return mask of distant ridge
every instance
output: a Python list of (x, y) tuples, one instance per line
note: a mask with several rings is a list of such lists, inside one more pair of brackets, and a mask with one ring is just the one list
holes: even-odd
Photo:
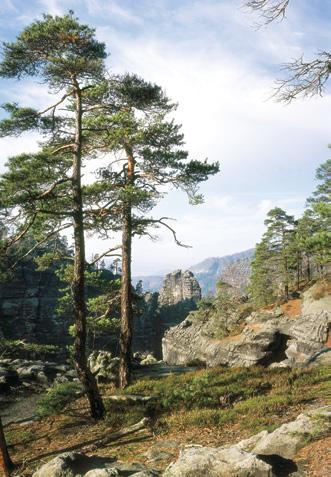
[[(195, 265), (189, 268), (194, 274), (198, 280), (204, 295), (215, 292), (215, 288), (216, 284), (219, 279), (226, 281), (231, 271), (234, 274), (238, 273), (238, 287), (241, 288), (248, 280), (250, 272), (250, 263), (254, 253), (254, 248), (241, 252), (221, 257), (210, 257)], [(233, 276), (230, 284), (235, 284), (236, 280)]]
[[(195, 265), (188, 267), (188, 270), (192, 271), (198, 280), (204, 295), (215, 292), (216, 282), (220, 279), (226, 279), (230, 273), (233, 275), (238, 272), (238, 286), (240, 287), (248, 281), (250, 270), (250, 263), (254, 253), (254, 248), (241, 252), (221, 257), (209, 257)], [(143, 287), (144, 291), (159, 291), (163, 283), (164, 276), (158, 275), (153, 276), (141, 276), (133, 277), (133, 282), (134, 286), (139, 280), (143, 280)], [(236, 279), (232, 275), (231, 280), (235, 283)]]

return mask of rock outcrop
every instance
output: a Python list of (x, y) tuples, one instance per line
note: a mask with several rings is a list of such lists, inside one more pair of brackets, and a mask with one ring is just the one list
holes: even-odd
[[(263, 431), (234, 445), (217, 448), (212, 448), (197, 446), (190, 446), (182, 451), (177, 461), (169, 466), (163, 475), (167, 477), (232, 477), (274, 477), (282, 475), (290, 475), (299, 469), (294, 457), (300, 448), (304, 447), (308, 440), (318, 438), (331, 430), (331, 406), (313, 410), (304, 414), (300, 414), (296, 420), (282, 426), (270, 433)], [(300, 473), (294, 475), (304, 475)]]
[(178, 271), (167, 274), (164, 280), (163, 286), (159, 294), (159, 306), (172, 306), (182, 302), (195, 302), (201, 299), (201, 291), (200, 286), (193, 273), (189, 271), (176, 270)]
[(191, 271), (186, 271), (178, 270), (172, 273), (167, 274), (164, 280), (163, 286), (159, 293), (149, 293), (145, 294), (142, 314), (136, 317), (134, 321), (133, 346), (135, 351), (149, 351), (153, 353), (158, 357), (161, 357), (161, 342), (165, 332), (171, 327), (180, 323), (186, 318), (189, 313), (197, 308), (197, 303), (201, 298), (201, 290), (198, 282)]
[(57, 303), (60, 293), (61, 284), (53, 269), (49, 269), (41, 272), (36, 271), (34, 264), (30, 262), (23, 263), (16, 270), (14, 275), (10, 281), (0, 284), (0, 322), (1, 334), (8, 339), (21, 339), (22, 337), (30, 342), (37, 342), (47, 344), (64, 344), (69, 341), (68, 328), (69, 321), (68, 317), (60, 317), (56, 312)]
[(243, 321), (243, 328), (241, 333), (221, 339), (213, 339), (208, 332), (209, 322), (196, 318), (194, 312), (181, 323), (167, 331), (162, 341), (163, 359), (169, 364), (187, 365), (199, 361), (209, 367), (224, 365), (232, 367), (237, 366), (242, 366), (246, 367), (258, 364), (277, 366), (299, 366), (307, 364), (326, 347), (331, 320), (330, 296), (326, 294), (316, 300), (318, 304), (312, 303), (313, 289), (304, 292), (302, 309), (310, 312), (310, 314), (302, 313), (300, 317), (296, 319), (285, 315), (280, 309), (253, 313)]
[(119, 477), (123, 476), (142, 477), (157, 477), (161, 474), (158, 471), (151, 469), (144, 465), (139, 463), (127, 464), (114, 463), (112, 458), (109, 459), (95, 456), (89, 457), (84, 454), (75, 452), (68, 452), (58, 456), (42, 466), (34, 473), (32, 477)]

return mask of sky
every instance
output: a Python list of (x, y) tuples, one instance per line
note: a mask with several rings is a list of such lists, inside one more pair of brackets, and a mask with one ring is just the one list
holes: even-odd
[[(62, 14), (72, 9), (80, 20), (96, 28), (96, 37), (107, 44), (107, 68), (114, 73), (132, 72), (162, 86), (170, 97), (179, 104), (175, 119), (182, 124), (190, 157), (220, 162), (220, 173), (201, 186), (205, 202), (198, 206), (191, 206), (183, 193), (171, 190), (153, 212), (154, 216), (171, 216), (179, 239), (192, 248), (179, 248), (167, 230), (158, 231), (159, 240), (154, 241), (144, 238), (134, 240), (133, 271), (135, 275), (153, 275), (191, 266), (208, 257), (231, 254), (253, 247), (259, 240), (264, 230), (263, 222), (269, 209), (277, 205), (297, 217), (302, 213), (306, 199), (315, 188), (315, 169), (329, 158), (331, 96), (329, 89), (325, 95), (284, 105), (271, 99), (275, 79), (284, 76), (280, 65), (304, 54), (306, 59), (311, 59), (317, 51), (327, 49), (331, 39), (331, 2), (324, 0), (292, 0), (285, 20), (260, 28), (256, 27), (258, 19), (242, 7), (242, 0), (158, 0), (0, 0), (0, 41), (12, 41), (23, 28), (43, 13)], [(33, 81), (0, 80), (0, 102), (15, 101), (24, 106), (41, 107), (50, 103), (47, 88)], [(7, 157), (25, 151), (37, 149), (37, 136), (27, 135), (21, 138), (0, 138), (0, 171), (4, 171)], [(87, 239), (87, 254), (100, 253), (116, 243), (110, 244), (93, 237)]]

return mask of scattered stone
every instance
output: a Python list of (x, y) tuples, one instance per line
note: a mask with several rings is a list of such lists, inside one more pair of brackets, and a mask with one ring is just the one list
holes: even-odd
[(152, 354), (148, 354), (145, 358), (140, 361), (140, 365), (144, 366), (148, 365), (152, 365), (157, 363), (158, 361)]
[(115, 468), (111, 468), (109, 469), (95, 469), (88, 472), (83, 476), (85, 477), (117, 477), (121, 475), (117, 469)]
[(105, 351), (98, 351), (96, 350), (91, 353), (88, 358), (88, 363), (92, 372), (96, 377), (98, 383), (105, 383), (116, 382), (118, 377), (119, 358), (113, 356), (111, 352)]

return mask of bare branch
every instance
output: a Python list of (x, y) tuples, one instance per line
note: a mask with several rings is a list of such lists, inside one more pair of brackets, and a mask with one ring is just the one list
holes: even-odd
[(290, 0), (250, 0), (245, 2), (246, 6), (253, 11), (256, 11), (261, 14), (264, 24), (269, 24), (274, 21), (278, 20), (282, 21), (285, 17), (286, 11)]
[(72, 181), (72, 178), (62, 178), (64, 179), (60, 179), (52, 184), (48, 189), (35, 198), (36, 199), (43, 199), (50, 195), (57, 186), (63, 183), (70, 181)]
[(6, 248), (9, 248), (20, 240), (25, 236), (32, 226), (36, 219), (37, 214), (35, 213), (30, 221), (22, 231), (17, 236), (12, 238), (10, 242), (6, 246)]
[(122, 256), (119, 254), (114, 254), (110, 255), (111, 253), (112, 252), (118, 250), (122, 248), (121, 245), (116, 246), (108, 250), (102, 254), (100, 255), (95, 259), (91, 262), (88, 264), (92, 266), (104, 257), (113, 256)]
[(63, 226), (54, 231), (47, 235), (44, 239), (40, 241), (36, 244), (27, 252), (16, 261), (11, 267), (11, 269), (13, 269), (25, 258), (29, 255), (41, 245), (46, 242), (53, 236), (62, 231), (72, 226), (72, 224), (71, 223)]
[(76, 146), (74, 145), (76, 144), (72, 143), (70, 144), (63, 145), (59, 147), (53, 151), (52, 150), (52, 154), (56, 154), (62, 150)]
[(329, 78), (331, 71), (331, 54), (325, 51), (318, 53), (318, 57), (310, 62), (304, 61), (303, 57), (283, 65), (282, 70), (289, 73), (289, 77), (286, 79), (280, 79), (276, 81), (276, 91), (273, 96), (279, 101), (288, 103), (300, 96), (303, 97), (311, 97), (315, 95), (322, 96), (325, 88), (325, 84)]
[(53, 115), (55, 110), (61, 103), (63, 103), (65, 99), (73, 94), (73, 91), (72, 91), (68, 93), (67, 93), (61, 97), (61, 99), (57, 102), (43, 110), (37, 113), (37, 116), (41, 116), (47, 112), (51, 110), (53, 110)]
[(163, 221), (168, 220), (174, 220), (173, 218), (167, 217), (162, 217), (159, 219), (145, 219), (147, 220), (143, 222), (147, 224), (149, 223), (152, 224), (159, 224), (167, 228), (172, 233), (174, 240), (177, 245), (182, 247), (185, 248), (192, 248), (192, 246), (184, 244), (178, 240), (176, 232), (170, 225)]

